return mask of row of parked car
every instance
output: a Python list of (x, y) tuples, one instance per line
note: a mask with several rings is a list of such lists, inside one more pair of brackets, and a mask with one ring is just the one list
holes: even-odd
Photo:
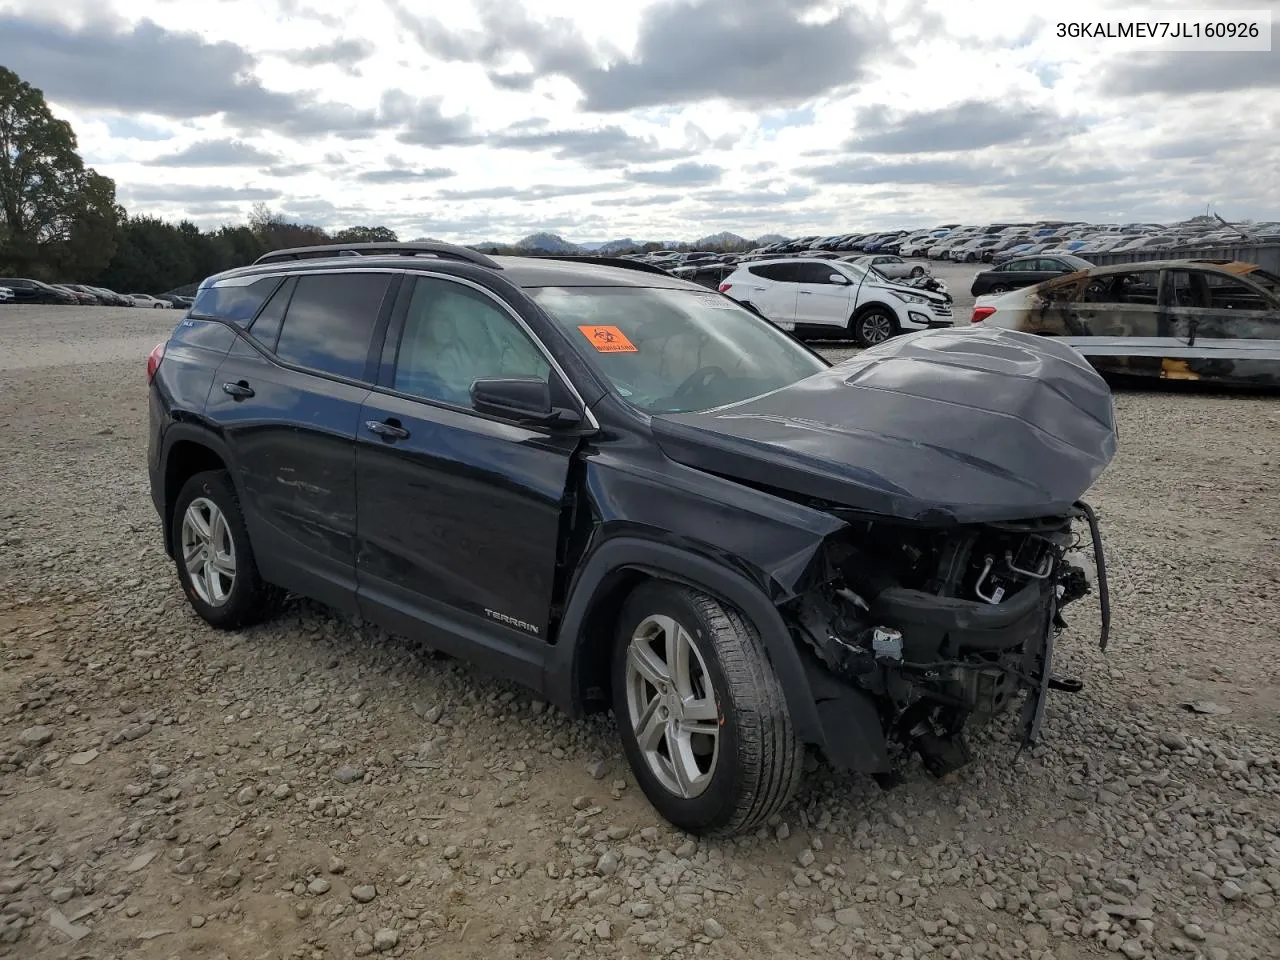
[(189, 309), (193, 298), (174, 295), (120, 294), (107, 288), (75, 283), (52, 284), (28, 278), (12, 278), (0, 277), (0, 304), (92, 305), (149, 308), (158, 309)]
[(1032, 223), (998, 223), (983, 225), (944, 224), (928, 229), (857, 233), (823, 236), (814, 235), (763, 245), (745, 253), (721, 254), (711, 251), (656, 251), (631, 257), (674, 272), (781, 256), (837, 256), (851, 253), (897, 255), (902, 257), (967, 262), (996, 262), (1033, 255), (1077, 255), (1087, 259), (1091, 254), (1182, 249), (1249, 242), (1280, 242), (1280, 223), (1228, 223), (1212, 217), (1201, 217), (1171, 225), (1154, 223), (1092, 224), (1080, 221), (1043, 221)]

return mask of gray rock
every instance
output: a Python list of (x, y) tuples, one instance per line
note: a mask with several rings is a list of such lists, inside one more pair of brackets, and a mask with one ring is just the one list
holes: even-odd
[(611, 876), (616, 873), (619, 867), (619, 862), (617, 854), (611, 850), (606, 850), (598, 859), (595, 868), (596, 873), (602, 876)]
[(353, 899), (360, 903), (368, 903), (373, 901), (377, 895), (377, 891), (375, 886), (371, 884), (364, 884), (353, 887), (350, 892)]
[(1135, 939), (1130, 939), (1123, 942), (1120, 949), (1129, 960), (1140, 960), (1147, 955), (1147, 951), (1139, 941)]
[(189, 921), (190, 927), (197, 929), (202, 928), (206, 922), (206, 918), (201, 915), (193, 915)]
[(609, 772), (610, 768), (608, 762), (602, 759), (597, 759), (587, 764), (587, 772), (594, 780), (602, 780)]
[(53, 737), (55, 732), (52, 728), (45, 726), (32, 726), (21, 731), (18, 737), (19, 743), (26, 747), (37, 747), (48, 743)]
[(56, 904), (62, 904), (68, 902), (75, 894), (74, 888), (65, 886), (52, 889), (49, 894), (49, 899)]
[(257, 792), (255, 787), (251, 786), (246, 786), (237, 793), (236, 798), (238, 804), (242, 806), (248, 806), (255, 802), (257, 798)]
[(713, 918), (706, 918), (703, 924), (703, 931), (706, 936), (713, 940), (718, 940), (722, 938), (726, 935), (726, 931), (719, 921)]
[(334, 780), (344, 784), (350, 784), (362, 779), (364, 775), (364, 771), (360, 768), (350, 765), (343, 765), (333, 771), (332, 776)]
[(230, 889), (235, 887), (241, 882), (242, 874), (239, 868), (233, 865), (222, 872), (218, 877), (218, 882), (219, 886), (225, 889)]
[(816, 859), (811, 849), (805, 848), (800, 853), (797, 858), (800, 866), (806, 868), (812, 865)]
[(1182, 734), (1176, 731), (1166, 730), (1160, 734), (1160, 742), (1167, 748), (1178, 751), (1184, 751), (1189, 749), (1189, 743), (1186, 737)]
[(331, 883), (326, 879), (322, 877), (316, 877), (310, 881), (307, 887), (308, 891), (314, 895), (320, 896), (326, 894), (331, 888)]
[(373, 938), (373, 947), (378, 952), (386, 952), (395, 948), (399, 943), (399, 934), (395, 929), (387, 928), (382, 928), (375, 932)]
[(601, 920), (595, 924), (594, 931), (596, 937), (601, 940), (608, 941), (612, 939), (612, 930), (608, 920)]
[(853, 907), (845, 907), (835, 912), (834, 917), (835, 921), (842, 926), (849, 928), (858, 927), (864, 925), (858, 910)]
[(632, 916), (639, 919), (651, 917), (653, 910), (652, 904), (646, 901), (637, 901), (629, 904), (629, 910)]
[(328, 872), (336, 875), (344, 873), (346, 868), (345, 860), (335, 856), (330, 858), (327, 868)]
[(1219, 889), (1220, 896), (1225, 900), (1230, 901), (1234, 901), (1240, 899), (1243, 895), (1244, 891), (1235, 881), (1230, 879), (1223, 882)]

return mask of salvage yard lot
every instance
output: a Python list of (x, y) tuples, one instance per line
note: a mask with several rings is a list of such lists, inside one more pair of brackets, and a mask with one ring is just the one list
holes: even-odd
[[(886, 794), (865, 778), (814, 773), (778, 825), (735, 842), (696, 842), (666, 827), (629, 778), (607, 716), (574, 723), (518, 689), (307, 604), (292, 604), (279, 619), (238, 635), (213, 632), (188, 609), (163, 550), (147, 489), (145, 356), (179, 318), (156, 310), (0, 307), (0, 903), (0, 957), (346, 957), (772, 956), (1082, 958), (1108, 955), (1259, 960), (1280, 956), (1280, 650), (1280, 397), (1178, 392), (1118, 392), (1120, 453), (1091, 495), (1108, 545), (1115, 621), (1108, 654), (1095, 649), (1097, 603), (1081, 601), (1059, 648), (1062, 670), (1085, 681), (1084, 692), (1050, 699), (1043, 746), (1016, 759), (1007, 724), (980, 738), (975, 763), (941, 784), (916, 769), (907, 784)], [(971, 268), (936, 265), (967, 321)]]

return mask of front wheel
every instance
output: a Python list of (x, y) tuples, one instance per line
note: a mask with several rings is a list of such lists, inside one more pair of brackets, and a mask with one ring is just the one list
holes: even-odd
[(989, 295), (997, 295), (1002, 294), (1008, 291), (1008, 286), (1001, 284), (997, 284), (992, 286), (989, 290)]
[(856, 343), (863, 347), (871, 347), (888, 340), (898, 333), (898, 321), (888, 310), (876, 307), (857, 315), (851, 323), (851, 334)]
[(917, 265), (911, 269), (910, 274), (911, 278), (918, 278), (924, 275), (924, 267)]
[(802, 773), (803, 748), (796, 736), (782, 690), (757, 632), (741, 615), (708, 596), (682, 586), (651, 581), (634, 591), (623, 606), (614, 647), (612, 678), (614, 712), (627, 758), (640, 786), (656, 810), (673, 825), (693, 833), (728, 835), (754, 829), (787, 804)]
[(264, 619), (274, 610), (280, 591), (261, 580), (236, 494), (228, 473), (220, 470), (196, 474), (185, 483), (175, 503), (171, 536), (174, 557), (180, 581), (191, 606), (205, 621), (218, 628), (231, 629), (249, 625)]

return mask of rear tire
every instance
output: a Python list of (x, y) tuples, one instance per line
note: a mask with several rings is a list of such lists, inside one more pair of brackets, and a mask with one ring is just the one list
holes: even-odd
[(199, 472), (186, 482), (174, 504), (171, 541), (179, 579), (190, 605), (206, 622), (220, 629), (233, 629), (259, 622), (272, 614), (280, 602), (281, 590), (261, 580), (233, 484), (226, 470)]
[(851, 320), (849, 328), (851, 336), (858, 345), (865, 348), (886, 342), (901, 331), (896, 316), (883, 307), (873, 307), (858, 314)]
[(924, 275), (924, 267), (917, 265), (911, 269), (910, 274), (911, 278), (918, 278)]
[(627, 760), (648, 800), (667, 821), (682, 829), (698, 835), (729, 835), (755, 829), (788, 803), (801, 776), (804, 752), (794, 730), (781, 687), (755, 628), (737, 612), (706, 595), (682, 586), (655, 581), (640, 585), (623, 604), (615, 640), (612, 673), (614, 711)]
[(1002, 284), (995, 284), (988, 291), (989, 295), (998, 295), (1007, 292), (1009, 288)]

